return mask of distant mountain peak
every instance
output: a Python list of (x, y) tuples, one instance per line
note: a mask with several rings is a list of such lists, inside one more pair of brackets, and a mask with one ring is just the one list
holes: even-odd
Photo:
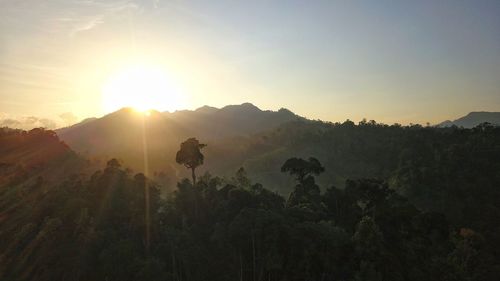
[(243, 103), (239, 106), (243, 107), (254, 108), (259, 108), (253, 104), (249, 102), (244, 102), (246, 103)]
[(211, 113), (215, 112), (219, 110), (218, 108), (206, 105), (205, 105), (201, 107), (200, 107), (195, 110), (195, 112), (210, 113)]
[(278, 112), (283, 113), (291, 114), (296, 115), (296, 114), (289, 110), (290, 109), (284, 108), (280, 108), (278, 111)]
[(467, 128), (471, 128), (483, 123), (487, 122), (494, 125), (500, 125), (500, 112), (475, 111), (473, 111), (464, 116), (457, 119), (453, 121), (447, 120), (438, 124), (437, 127), (447, 127), (455, 125), (455, 126)]
[(220, 109), (209, 106), (203, 106), (195, 110), (186, 110), (171, 112), (163, 112), (151, 111), (146, 119), (141, 118), (141, 114), (130, 108), (124, 108), (96, 119), (92, 119), (87, 122), (57, 130), (58, 135), (76, 151), (97, 157), (120, 156), (124, 160), (135, 164), (134, 169), (141, 169), (140, 161), (134, 161), (143, 155), (143, 141), (142, 137), (145, 131), (148, 141), (148, 148), (151, 152), (149, 160), (156, 163), (156, 167), (160, 167), (160, 163), (165, 163), (166, 154), (177, 150), (179, 143), (189, 137), (195, 136), (201, 140), (208, 142), (228, 138), (253, 135), (271, 130), (285, 123), (301, 118), (285, 108), (279, 111), (267, 110), (262, 110), (249, 102), (237, 105), (229, 105)]
[(262, 112), (262, 110), (253, 104), (248, 102), (237, 105), (228, 105), (220, 109), (220, 111), (229, 111), (248, 112)]
[(131, 113), (136, 111), (131, 107), (122, 107), (124, 108), (120, 108), (120, 109), (110, 113), (110, 114), (119, 113)]
[(480, 111), (473, 111), (469, 113), (465, 116), (474, 116), (487, 115), (498, 114), (498, 112), (494, 112)]

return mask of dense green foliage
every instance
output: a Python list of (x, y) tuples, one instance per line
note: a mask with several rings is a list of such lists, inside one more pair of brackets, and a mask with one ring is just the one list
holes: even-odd
[[(284, 125), (278, 129), (250, 138), (236, 140), (246, 153), (236, 153), (247, 159), (241, 163), (237, 160), (231, 164), (244, 166), (251, 178), (282, 194), (288, 194), (292, 188), (291, 179), (279, 173), (280, 166), (291, 157), (315, 157), (328, 169), (316, 180), (323, 189), (331, 185), (343, 188), (347, 179), (376, 178), (385, 180), (391, 189), (406, 197), (421, 210), (441, 212), (454, 224), (474, 228), (482, 227), (491, 229), (500, 219), (500, 128), (484, 124), (471, 129), (423, 127), (419, 125), (407, 126), (379, 124), (373, 121), (361, 122), (357, 125), (349, 121), (334, 124), (298, 121)], [(236, 144), (218, 144), (224, 147), (236, 147)], [(207, 150), (207, 158), (215, 157), (211, 152)], [(226, 168), (215, 170), (218, 174)], [(226, 151), (225, 158), (231, 158)]]
[[(162, 198), (157, 185), (142, 174), (134, 174), (115, 160), (110, 160), (105, 168), (89, 177), (76, 173), (62, 182), (48, 182), (43, 175), (26, 173), (23, 178), (9, 176), (0, 184), (0, 280), (302, 280), (494, 280), (500, 276), (500, 177), (500, 129), (486, 125), (472, 129), (387, 126), (374, 123), (346, 124), (300, 123), (287, 131), (286, 126), (265, 140), (270, 143), (279, 139), (290, 151), (296, 149), (298, 157), (281, 162), (281, 171), (291, 184), (281, 187), (292, 191), (286, 197), (269, 190), (252, 180), (242, 168), (231, 177), (218, 178), (207, 174), (198, 178), (195, 185), (186, 179), (179, 182), (175, 191)], [(350, 174), (354, 176), (338, 185), (338, 178), (333, 178), (334, 185), (324, 183), (330, 178), (324, 174)], [(367, 169), (362, 173), (355, 173), (357, 164)], [(346, 160), (343, 166), (337, 165), (336, 156)], [(331, 150), (323, 149), (327, 144), (321, 142), (330, 142)], [(290, 139), (290, 132), (300, 133)]]

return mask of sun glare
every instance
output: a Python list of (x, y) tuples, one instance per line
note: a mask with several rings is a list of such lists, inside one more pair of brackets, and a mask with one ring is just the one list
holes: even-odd
[(180, 93), (178, 88), (169, 76), (166, 71), (159, 67), (142, 65), (137, 65), (125, 68), (113, 74), (106, 82), (102, 88), (102, 96), (103, 110), (107, 113), (117, 110), (124, 107), (130, 107), (138, 111), (147, 113), (147, 111), (153, 109), (161, 111), (173, 111), (179, 109), (183, 106), (184, 98)]

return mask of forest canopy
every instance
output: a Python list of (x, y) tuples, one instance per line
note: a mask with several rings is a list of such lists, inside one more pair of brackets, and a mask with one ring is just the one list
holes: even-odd
[[(71, 152), (35, 167), (2, 165), (0, 197), (0, 250), (0, 280), (358, 280), (493, 280), (500, 275), (498, 224), (500, 217), (499, 187), (500, 129), (485, 124), (470, 130), (455, 128), (396, 127), (370, 123), (356, 125), (345, 123), (333, 126), (348, 135), (329, 135), (338, 142), (347, 137), (365, 141), (351, 147), (350, 152), (364, 153), (369, 165), (379, 165), (379, 171), (391, 171), (389, 176), (383, 173), (378, 177), (352, 177), (339, 186), (317, 180), (333, 168), (314, 154), (286, 159), (278, 170), (291, 184), (282, 188), (290, 191), (287, 196), (268, 189), (249, 176), (245, 168), (235, 167), (233, 177), (220, 177), (206, 173), (198, 176), (196, 181), (183, 179), (172, 192), (162, 195), (159, 184), (144, 175), (127, 169), (121, 161), (110, 159), (105, 167), (86, 176), (77, 160), (72, 173), (56, 181), (47, 176), (61, 160), (77, 157)], [(400, 149), (398, 163), (386, 163), (383, 156), (392, 151), (378, 147), (386, 131), (401, 132), (397, 143), (405, 143), (407, 149)], [(292, 140), (291, 149), (320, 136), (327, 136), (331, 129), (320, 130), (319, 124), (312, 124)], [(64, 151), (68, 148), (49, 132), (33, 132)], [(22, 132), (1, 133), (1, 138), (9, 140)], [(370, 141), (378, 149), (368, 149)], [(378, 158), (369, 154), (377, 151)]]

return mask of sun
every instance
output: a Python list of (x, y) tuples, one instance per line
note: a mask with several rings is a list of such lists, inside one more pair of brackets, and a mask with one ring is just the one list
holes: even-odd
[(179, 89), (172, 79), (165, 70), (160, 67), (148, 65), (133, 65), (124, 68), (111, 75), (102, 87), (102, 102), (103, 110), (107, 113), (115, 111), (124, 107), (130, 107), (138, 111), (143, 112), (153, 109), (161, 111), (174, 111), (180, 109), (184, 104), (184, 96), (180, 93)]

